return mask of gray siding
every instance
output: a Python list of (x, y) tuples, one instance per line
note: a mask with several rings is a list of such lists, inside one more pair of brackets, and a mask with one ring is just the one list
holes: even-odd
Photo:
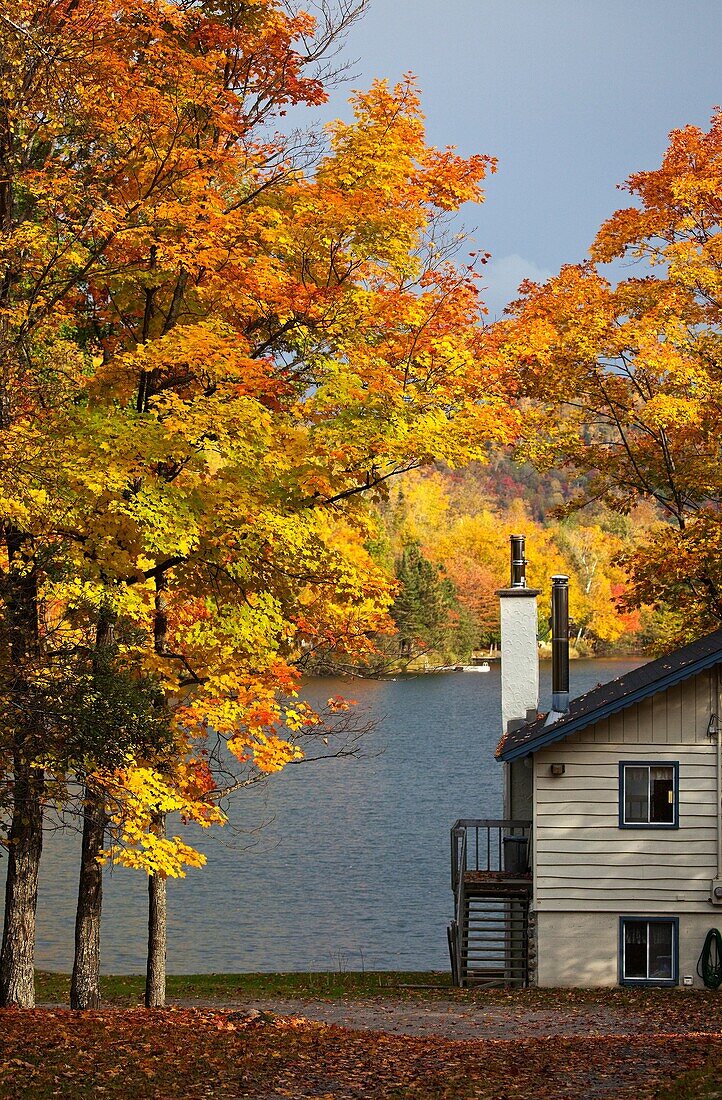
[(505, 765), (506, 773), (506, 790), (507, 796), (505, 816), (512, 819), (532, 820), (533, 812), (533, 770), (528, 759), (521, 759)]
[[(716, 912), (708, 902), (710, 881), (716, 872), (716, 774), (715, 747), (706, 734), (710, 713), (716, 710), (715, 672), (703, 674), (535, 754), (534, 775), (534, 846), (535, 906), (541, 911), (591, 911), (626, 913)], [(619, 760), (678, 760), (680, 790), (679, 829), (619, 829), (618, 824), (618, 770)], [(550, 763), (565, 763), (565, 775), (556, 779), (550, 773)]]

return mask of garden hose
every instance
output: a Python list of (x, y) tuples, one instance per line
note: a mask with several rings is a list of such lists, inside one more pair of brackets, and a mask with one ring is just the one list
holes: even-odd
[(706, 988), (717, 990), (722, 984), (722, 935), (718, 929), (712, 927), (707, 934), (697, 964), (697, 973), (702, 979)]

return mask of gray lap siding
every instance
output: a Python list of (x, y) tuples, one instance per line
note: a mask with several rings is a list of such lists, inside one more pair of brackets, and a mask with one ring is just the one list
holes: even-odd
[[(718, 913), (708, 902), (710, 881), (716, 870), (716, 748), (707, 735), (709, 716), (716, 711), (715, 673), (706, 672), (534, 754), (534, 903), (537, 911), (577, 911), (670, 913), (688, 911)], [(675, 761), (679, 766), (679, 828), (619, 828), (619, 762), (637, 760), (650, 763)], [(564, 763), (564, 776), (551, 776), (551, 763)]]

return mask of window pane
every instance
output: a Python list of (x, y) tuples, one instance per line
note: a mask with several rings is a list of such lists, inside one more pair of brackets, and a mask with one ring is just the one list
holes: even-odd
[(673, 944), (673, 927), (671, 922), (649, 922), (649, 977), (659, 979), (672, 978), (673, 972), (672, 958)]
[(649, 778), (649, 768), (645, 766), (629, 767), (624, 768), (624, 822), (640, 822), (647, 823), (649, 819), (648, 790)]
[(661, 823), (674, 823), (674, 771), (672, 767), (652, 767), (650, 779), (651, 793), (651, 806), (650, 821)]
[(646, 921), (624, 921), (624, 978), (647, 978), (647, 937), (648, 925)]

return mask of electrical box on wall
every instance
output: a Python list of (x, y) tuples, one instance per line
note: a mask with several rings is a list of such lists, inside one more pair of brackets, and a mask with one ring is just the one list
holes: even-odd
[(713, 905), (722, 906), (722, 879), (714, 879), (711, 881), (710, 894), (710, 900)]

